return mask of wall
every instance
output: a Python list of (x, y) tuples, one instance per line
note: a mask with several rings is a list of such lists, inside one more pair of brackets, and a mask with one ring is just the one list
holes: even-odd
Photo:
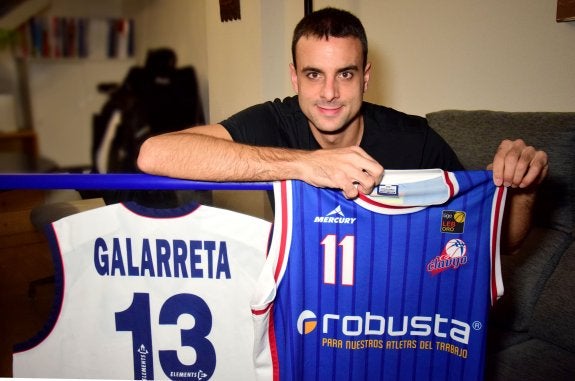
[[(407, 2), (400, 0), (314, 0), (314, 9), (333, 6), (350, 10), (362, 20), (367, 31), (370, 44), (370, 59), (373, 63), (372, 80), (365, 99), (419, 115), (445, 108), (506, 110), (511, 111), (575, 111), (575, 48), (575, 22), (558, 24), (555, 20), (556, 1), (524, 0), (496, 1), (414, 0)], [(208, 55), (218, 59), (210, 62), (210, 104), (214, 109), (211, 121), (217, 121), (244, 106), (270, 99), (291, 95), (287, 64), (291, 61), (290, 50), (291, 31), (303, 13), (303, 0), (286, 2), (272, 1), (242, 1), (242, 20), (232, 28), (225, 24), (209, 27)], [(261, 23), (249, 15), (259, 7)], [(211, 1), (212, 10), (208, 10), (208, 15), (217, 15), (217, 4)], [(253, 64), (245, 64), (248, 57)], [(211, 23), (220, 22), (212, 18)]]
[(361, 1), (357, 7), (358, 14), (363, 20), (370, 38), (371, 58), (374, 62), (374, 80), (367, 97), (407, 112), (423, 115), (434, 110), (450, 108), (463, 109), (487, 109), (513, 111), (575, 111), (575, 23), (555, 23), (556, 1), (524, 0), (509, 0), (461, 1), (445, 0), (437, 1), (415, 0), (407, 2), (399, 0)]
[[(209, 84), (210, 122), (217, 123), (232, 113), (263, 100), (263, 67), (267, 67), (262, 61), (262, 37), (265, 33), (262, 29), (261, 14), (261, 2), (256, 0), (241, 2), (241, 21), (237, 20), (225, 22), (220, 22), (219, 2), (209, 1), (206, 4), (208, 74)], [(256, 191), (213, 191), (214, 205), (261, 217), (269, 216), (269, 206), (264, 192)]]
[(220, 22), (219, 2), (211, 1), (206, 2), (207, 40), (208, 52), (207, 50), (209, 72), (208, 76), (210, 87), (209, 91), (210, 103), (210, 121), (216, 122), (233, 112), (255, 103), (259, 103), (262, 99), (262, 85), (261, 38), (262, 32), (260, 20), (260, 0), (241, 1), (241, 21)]
[[(105, 96), (97, 92), (97, 84), (104, 82), (121, 82), (129, 69), (135, 62), (131, 59), (102, 59), (98, 58), (78, 59), (34, 59), (26, 60), (32, 115), (33, 126), (38, 136), (40, 153), (63, 167), (72, 166), (89, 166), (91, 162), (90, 153), (92, 141), (92, 115), (99, 111), (106, 100)], [(96, 2), (81, 2), (73, 0), (52, 0), (52, 4), (44, 14), (54, 16), (105, 18), (110, 17), (122, 17), (122, 0), (104, 0)]]
[(264, 32), (261, 36), (262, 42), (262, 66), (264, 69), (261, 74), (263, 79), (262, 84), (263, 88), (262, 91), (263, 99), (267, 100), (293, 95), (289, 73), (289, 64), (291, 61), (291, 42), (293, 29), (304, 13), (303, 1), (266, 0), (262, 2), (261, 23)]

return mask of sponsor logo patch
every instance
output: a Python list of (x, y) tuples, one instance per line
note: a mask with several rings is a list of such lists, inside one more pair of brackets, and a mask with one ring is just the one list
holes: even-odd
[(324, 216), (316, 216), (314, 220), (315, 223), (325, 223), (346, 224), (353, 224), (357, 219), (355, 218), (346, 217), (342, 211), (339, 204), (337, 207), (328, 213)]
[(441, 232), (444, 233), (459, 234), (464, 232), (464, 228), (466, 216), (466, 214), (464, 211), (460, 211), (444, 210), (442, 211), (441, 226)]

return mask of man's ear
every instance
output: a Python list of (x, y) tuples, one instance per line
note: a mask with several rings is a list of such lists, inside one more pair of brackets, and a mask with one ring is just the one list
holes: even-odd
[(298, 94), (298, 89), (297, 74), (297, 70), (294, 64), (292, 63), (289, 64), (289, 65), (291, 81), (292, 87), (295, 93)]
[(364, 79), (363, 92), (366, 92), (368, 88), (368, 84), (370, 77), (371, 67), (371, 63), (368, 62), (365, 67), (364, 72)]

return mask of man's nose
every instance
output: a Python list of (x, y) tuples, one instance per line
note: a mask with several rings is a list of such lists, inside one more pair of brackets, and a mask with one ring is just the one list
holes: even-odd
[(322, 92), (321, 96), (328, 101), (330, 101), (338, 97), (339, 95), (338, 85), (336, 79), (334, 78), (327, 78), (324, 83), (322, 88)]

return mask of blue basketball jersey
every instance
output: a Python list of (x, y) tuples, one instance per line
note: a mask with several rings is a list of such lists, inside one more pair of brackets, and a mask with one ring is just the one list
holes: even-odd
[(506, 189), (494, 186), (491, 171), (447, 172), (440, 170), (395, 171), (387, 170), (379, 186), (369, 195), (348, 201), (340, 191), (316, 188), (299, 181), (283, 181), (275, 184), (276, 216), (270, 252), (252, 299), (252, 312), (256, 328), (255, 357), (258, 378), (267, 380), (482, 380), (488, 312), (491, 304), (502, 292), (499, 262), (499, 239)]

